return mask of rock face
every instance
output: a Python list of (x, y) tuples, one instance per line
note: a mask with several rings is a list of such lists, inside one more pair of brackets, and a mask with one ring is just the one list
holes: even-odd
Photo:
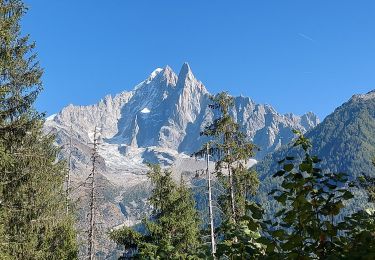
[[(48, 119), (45, 124), (45, 129), (56, 133), (58, 145), (67, 145), (72, 139), (72, 150), (73, 186), (78, 185), (85, 180), (89, 173), (89, 167), (94, 128), (97, 127), (100, 133), (99, 164), (99, 173), (103, 181), (103, 188), (101, 192), (106, 194), (105, 199), (101, 204), (101, 208), (110, 208), (113, 217), (110, 222), (106, 221), (106, 228), (120, 224), (127, 220), (133, 223), (139, 219), (140, 215), (139, 205), (145, 203), (140, 199), (129, 200), (122, 197), (126, 189), (127, 197), (132, 189), (138, 192), (145, 183), (145, 175), (146, 169), (144, 162), (155, 162), (174, 167), (176, 171), (181, 173), (191, 171), (189, 160), (195, 162), (188, 155), (199, 149), (207, 139), (199, 135), (203, 128), (212, 121), (216, 114), (208, 106), (210, 102), (210, 95), (203, 84), (195, 78), (189, 65), (185, 62), (177, 76), (168, 65), (162, 69), (157, 69), (145, 80), (140, 83), (131, 91), (125, 91), (113, 97), (107, 96), (97, 104), (89, 106), (77, 106), (69, 105), (56, 115)], [(235, 106), (231, 112), (235, 117), (241, 128), (247, 135), (261, 150), (255, 159), (260, 160), (267, 154), (276, 150), (283, 145), (289, 142), (293, 136), (291, 129), (296, 129), (305, 132), (316, 126), (319, 122), (318, 118), (312, 113), (299, 116), (291, 114), (282, 115), (277, 112), (269, 105), (256, 104), (250, 97), (235, 97)], [(70, 149), (65, 149), (65, 157)]]
[[(65, 108), (52, 119), (46, 122), (46, 128), (55, 128), (59, 132), (64, 131), (67, 135), (70, 128), (73, 130), (71, 134), (82, 142), (87, 143), (92, 141), (92, 133), (95, 126), (100, 128), (102, 138), (105, 143), (133, 148), (142, 148), (155, 147), (169, 149), (183, 153), (189, 154), (199, 148), (203, 141), (199, 133), (213, 118), (213, 112), (207, 106), (210, 102), (208, 92), (203, 84), (195, 78), (188, 64), (184, 63), (178, 76), (168, 66), (163, 69), (156, 69), (147, 79), (136, 86), (132, 91), (120, 93), (114, 97), (108, 95), (96, 105), (88, 106), (76, 106), (70, 105)], [(268, 105), (257, 104), (248, 97), (235, 97), (235, 107), (232, 111), (242, 129), (248, 136), (262, 151), (256, 156), (259, 160), (266, 154), (289, 142), (292, 137), (290, 129), (297, 129), (304, 132), (316, 126), (319, 122), (318, 118), (310, 112), (302, 116), (298, 116), (291, 114), (281, 115)]]

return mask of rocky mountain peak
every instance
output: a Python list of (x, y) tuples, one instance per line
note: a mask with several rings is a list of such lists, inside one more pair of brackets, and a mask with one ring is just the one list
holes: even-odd
[(320, 123), (320, 119), (317, 116), (317, 115), (312, 112), (307, 112), (307, 113), (301, 116), (301, 125), (307, 129), (309, 129), (313, 128), (319, 124)]
[(178, 78), (176, 74), (171, 68), (172, 67), (168, 66), (169, 65), (165, 66), (162, 72), (163, 77), (166, 81), (168, 85), (172, 86), (176, 86), (177, 82), (177, 78)]
[(185, 80), (186, 78), (193, 77), (193, 74), (191, 69), (188, 63), (186, 61), (182, 66), (179, 73), (178, 78), (181, 80)]
[(188, 83), (194, 82), (192, 83), (194, 83), (198, 82), (193, 73), (188, 63), (185, 62), (182, 66), (178, 75), (177, 88), (182, 88), (187, 86), (188, 85), (193, 85)]
[[(114, 97), (108, 96), (96, 105), (86, 106), (70, 106), (62, 110), (54, 119), (47, 122), (48, 127), (53, 126), (58, 131), (64, 130), (66, 135), (68, 127), (73, 124), (74, 134), (85, 142), (89, 140), (89, 134), (96, 125), (104, 130), (103, 137), (109, 144), (141, 148), (156, 147), (170, 149), (180, 153), (188, 154), (199, 148), (205, 140), (199, 134), (208, 123), (213, 120), (214, 115), (207, 105), (210, 103), (209, 94), (202, 82), (196, 79), (188, 63), (184, 63), (178, 75), (168, 66), (154, 70), (145, 80), (140, 83), (131, 91), (125, 91)], [(270, 105), (257, 104), (249, 97), (235, 97), (235, 105), (232, 112), (243, 131), (262, 149), (257, 158), (261, 158), (267, 153), (273, 151), (290, 140), (293, 136), (291, 129), (298, 129), (304, 132), (316, 126), (319, 121), (312, 112), (302, 116), (292, 115), (281, 115)]]
[(143, 89), (142, 91), (148, 91), (144, 89), (146, 88), (153, 88), (166, 87), (170, 87), (174, 88), (176, 86), (177, 80), (177, 76), (169, 66), (167, 66), (163, 68), (158, 68), (153, 71), (146, 80), (143, 81), (134, 87), (133, 91), (137, 91), (138, 90)]
[(147, 79), (146, 82), (148, 83), (150, 82), (160, 74), (163, 70), (162, 68), (158, 68), (154, 70)]
[(361, 94), (355, 95), (351, 98), (351, 101), (357, 101), (366, 100), (370, 100), (375, 99), (375, 90), (373, 90), (365, 94)]
[(186, 61), (182, 66), (179, 73), (178, 78), (177, 84), (177, 89), (182, 89), (183, 93), (188, 93), (189, 95), (194, 94), (198, 94), (202, 95), (208, 94), (208, 92), (203, 84), (203, 83), (196, 79), (188, 63)]

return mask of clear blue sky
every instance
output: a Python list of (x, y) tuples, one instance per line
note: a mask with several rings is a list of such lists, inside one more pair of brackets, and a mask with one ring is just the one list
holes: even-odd
[(282, 113), (290, 112), (301, 114), (307, 111), (313, 111), (322, 119), (354, 94), (367, 92), (375, 88), (375, 1), (311, 0), (233, 0), (229, 1), (209, 0), (147, 0), (67, 0), (61, 1), (25, 0), (30, 9), (23, 21), (23, 28), (36, 42), (41, 65), (45, 68), (44, 81), (45, 90), (38, 99), (37, 108), (50, 114), (57, 112), (68, 104), (84, 105), (95, 103), (107, 94), (113, 94), (130, 89), (149, 75), (155, 68), (169, 65), (178, 73), (183, 62), (188, 61), (195, 74), (213, 94), (224, 89), (235, 95), (243, 94), (252, 98), (257, 102), (271, 104)]

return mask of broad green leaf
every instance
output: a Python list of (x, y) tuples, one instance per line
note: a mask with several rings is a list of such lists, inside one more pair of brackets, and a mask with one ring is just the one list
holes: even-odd
[(308, 173), (312, 172), (313, 166), (312, 168), (312, 164), (308, 163), (303, 163), (299, 165), (299, 167), (300, 171), (304, 172), (308, 172)]
[(280, 203), (284, 205), (285, 205), (285, 203), (287, 198), (287, 194), (285, 193), (282, 194), (278, 196), (275, 196), (275, 199)]
[(284, 175), (285, 173), (285, 171), (281, 170), (277, 172), (272, 176), (275, 177), (280, 177)]
[(346, 200), (348, 200), (354, 198), (354, 195), (349, 191), (345, 191), (345, 193), (341, 196)]
[(278, 163), (279, 164), (281, 164), (285, 162), (285, 159), (281, 159), (283, 160), (279, 160)]
[(293, 170), (294, 166), (293, 164), (285, 164), (283, 168), (285, 171), (289, 172)]

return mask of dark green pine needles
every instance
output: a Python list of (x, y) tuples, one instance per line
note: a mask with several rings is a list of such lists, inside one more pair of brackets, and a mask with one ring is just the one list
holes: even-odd
[(260, 220), (262, 217), (262, 209), (251, 198), (257, 191), (259, 184), (257, 173), (248, 167), (249, 159), (253, 156), (256, 149), (255, 145), (248, 141), (246, 136), (241, 130), (232, 112), (234, 104), (234, 99), (225, 92), (223, 92), (211, 97), (212, 103), (210, 107), (217, 116), (213, 123), (207, 126), (202, 133), (210, 138), (210, 152), (215, 162), (215, 174), (220, 184), (224, 189), (224, 193), (219, 196), (218, 203), (223, 213), (221, 216), (222, 220), (221, 224), (217, 229), (218, 242), (216, 255), (219, 257), (224, 256), (237, 259), (246, 259), (253, 258), (261, 254), (263, 246), (255, 240), (260, 237)]
[(127, 255), (133, 257), (141, 259), (197, 259), (201, 247), (200, 230), (200, 222), (191, 191), (182, 180), (179, 185), (172, 179), (171, 172), (167, 170), (162, 170), (158, 165), (151, 165), (148, 175), (153, 187), (149, 202), (152, 207), (152, 212), (150, 216), (143, 221), (144, 232), (139, 233), (128, 227), (123, 227), (110, 233), (110, 237), (119, 245), (123, 246)]
[(20, 20), (26, 11), (24, 4), (18, 0), (0, 0), (0, 259), (77, 259), (76, 235), (74, 230), (72, 217), (65, 212), (65, 204), (66, 200), (63, 190), (63, 185), (66, 168), (62, 162), (56, 163), (56, 156), (59, 151), (53, 144), (54, 140), (53, 136), (42, 134), (43, 116), (33, 109), (33, 103), (42, 89), (41, 77), (43, 72), (39, 65), (34, 51), (35, 45), (29, 43), (29, 36), (21, 36), (20, 29)]

